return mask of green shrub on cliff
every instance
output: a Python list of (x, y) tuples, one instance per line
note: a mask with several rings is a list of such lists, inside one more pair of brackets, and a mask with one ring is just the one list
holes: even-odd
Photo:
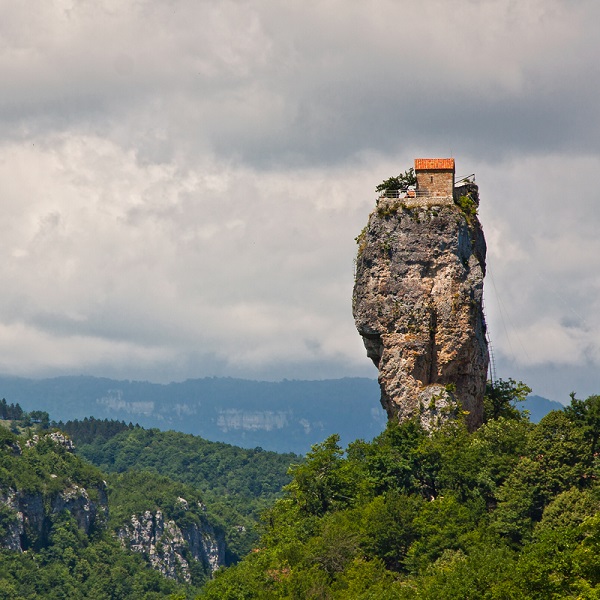
[(459, 197), (456, 201), (456, 203), (460, 208), (467, 218), (469, 220), (477, 216), (478, 211), (478, 207), (476, 202), (468, 195), (464, 195)]
[(405, 189), (409, 186), (416, 185), (416, 178), (413, 167), (397, 176), (393, 176), (385, 180), (380, 184), (376, 186), (375, 191), (379, 193), (398, 190)]

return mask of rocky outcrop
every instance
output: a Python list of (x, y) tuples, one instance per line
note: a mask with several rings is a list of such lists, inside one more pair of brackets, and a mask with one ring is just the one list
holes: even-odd
[(36, 434), (31, 437), (25, 444), (28, 449), (34, 447), (44, 440), (48, 440), (57, 445), (72, 453), (75, 451), (75, 447), (71, 439), (60, 431), (56, 431), (41, 436)]
[[(139, 515), (133, 515), (129, 523), (120, 529), (117, 534), (123, 544), (131, 550), (144, 554), (152, 567), (167, 577), (180, 581), (192, 582), (190, 560), (195, 560), (202, 564), (206, 573), (212, 575), (220, 566), (224, 565), (225, 551), (224, 537), (216, 532), (212, 526), (203, 520), (198, 524), (191, 524), (180, 527), (172, 520), (166, 520), (161, 510), (147, 511)], [(186, 499), (180, 498), (180, 502), (187, 504)]]
[(195, 526), (184, 528), (182, 532), (190, 550), (192, 557), (205, 565), (211, 575), (219, 568), (225, 564), (225, 539), (223, 534), (218, 532), (211, 526), (207, 523), (203, 523), (202, 526)]
[(57, 514), (65, 510), (69, 511), (76, 521), (79, 528), (87, 535), (106, 524), (108, 513), (108, 501), (106, 489), (104, 482), (102, 485), (90, 490), (76, 484), (72, 484), (60, 492), (52, 499), (51, 506), (51, 514)]
[(70, 512), (81, 530), (88, 534), (106, 524), (108, 512), (108, 503), (105, 483), (90, 490), (76, 484), (72, 484), (66, 488), (48, 496), (40, 492), (29, 492), (10, 488), (0, 489), (0, 508), (2, 506), (4, 531), (0, 545), (5, 548), (21, 552), (30, 548), (44, 546), (55, 516), (66, 510)]
[(14, 489), (10, 488), (0, 492), (0, 510), (2, 526), (2, 538), (0, 542), (0, 547), (19, 552), (23, 552), (22, 541), (22, 537), (24, 533), (24, 514), (20, 510), (19, 500)]
[(405, 420), (417, 416), (428, 430), (460, 411), (465, 411), (468, 428), (474, 429), (481, 424), (483, 416), (483, 399), (489, 358), (486, 340), (482, 301), (486, 246), (482, 230), (476, 215), (478, 200), (477, 186), (470, 184), (456, 194), (461, 206), (455, 204), (408, 207), (399, 199), (380, 198), (364, 230), (358, 237), (358, 252), (353, 300), (353, 311), (357, 328), (363, 339), (368, 355), (378, 368), (382, 404), (390, 419)]
[[(91, 484), (89, 480), (83, 485), (72, 481), (70, 477), (49, 472), (39, 472), (39, 466), (31, 476), (28, 489), (22, 489), (15, 485), (0, 485), (0, 547), (22, 552), (31, 548), (38, 549), (46, 545), (48, 536), (56, 516), (65, 511), (69, 512), (79, 527), (86, 535), (104, 526), (108, 516), (108, 503), (106, 483), (98, 478)], [(58, 459), (62, 452), (71, 458), (74, 448), (73, 442), (60, 431), (40, 435), (36, 434), (26, 441), (24, 445), (27, 451), (38, 450), (40, 445), (48, 445), (44, 451), (56, 452), (58, 472), (65, 468)], [(13, 456), (20, 458), (23, 452), (18, 441), (9, 443), (7, 448)], [(26, 470), (32, 467), (26, 463), (21, 466)], [(18, 468), (18, 463), (13, 463), (13, 468)]]

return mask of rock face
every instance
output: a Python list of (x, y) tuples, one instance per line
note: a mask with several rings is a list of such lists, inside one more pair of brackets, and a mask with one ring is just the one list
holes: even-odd
[(36, 446), (41, 440), (48, 439), (54, 443), (62, 447), (69, 452), (74, 452), (75, 448), (72, 440), (62, 433), (58, 431), (40, 436), (36, 434), (30, 439), (26, 441), (26, 447), (30, 448)]
[[(155, 512), (147, 511), (140, 515), (133, 515), (129, 523), (118, 531), (118, 536), (124, 545), (133, 551), (144, 554), (151, 566), (169, 578), (188, 583), (192, 581), (190, 559), (200, 562), (209, 576), (225, 563), (225, 545), (223, 536), (217, 534), (212, 526), (207, 523), (193, 524), (181, 528), (172, 520), (166, 520), (161, 510)], [(186, 500), (181, 497), (180, 502), (187, 504)]]
[[(8, 549), (18, 552), (39, 551), (48, 548), (57, 517), (68, 512), (81, 531), (88, 535), (107, 527), (109, 510), (107, 488), (99, 472), (88, 472), (79, 459), (73, 455), (74, 445), (67, 436), (59, 432), (34, 436), (26, 441), (23, 449), (17, 440), (0, 440), (0, 452), (16, 460), (12, 462), (3, 461), (3, 465), (10, 464), (13, 472), (19, 471), (29, 476), (20, 480), (13, 478), (7, 468), (0, 482), (0, 549)], [(169, 518), (150, 500), (153, 510), (142, 510), (117, 530), (117, 536), (130, 550), (144, 554), (150, 566), (167, 577), (180, 581), (196, 583), (211, 575), (226, 562), (225, 536), (221, 529), (210, 524), (205, 514), (206, 508), (200, 501), (190, 502), (182, 497), (164, 500), (173, 519)], [(52, 457), (43, 469), (39, 467), (39, 456)]]
[(467, 425), (472, 431), (483, 422), (483, 397), (489, 360), (482, 303), (486, 245), (476, 211), (479, 200), (477, 185), (470, 184), (454, 190), (454, 199), (460, 199), (461, 206), (451, 203), (435, 205), (435, 199), (410, 207), (400, 198), (380, 198), (364, 230), (358, 237), (358, 252), (353, 300), (353, 312), (357, 328), (363, 339), (368, 355), (378, 368), (382, 404), (390, 419), (405, 420), (418, 416), (425, 428), (431, 429), (462, 409), (466, 414)]
[[(61, 481), (55, 473), (42, 473), (45, 491), (37, 491), (17, 489), (13, 486), (0, 484), (0, 547), (20, 552), (45, 547), (54, 517), (66, 510), (72, 515), (80, 529), (87, 535), (105, 526), (108, 516), (108, 503), (106, 483), (100, 480), (84, 486), (69, 480), (65, 486), (55, 483)], [(33, 448), (41, 443), (50, 443), (67, 453), (72, 453), (74, 449), (72, 441), (59, 431), (43, 435), (35, 435), (25, 443), (25, 448)], [(19, 443), (15, 441), (9, 445), (10, 451), (14, 456), (22, 456), (22, 449)]]
[(89, 489), (73, 484), (47, 498), (41, 493), (30, 493), (10, 488), (0, 489), (0, 507), (7, 509), (5, 535), (0, 541), (1, 547), (21, 552), (33, 546), (43, 546), (51, 526), (53, 517), (65, 510), (69, 511), (76, 521), (80, 529), (87, 534), (105, 525), (108, 512), (108, 502), (105, 484)]

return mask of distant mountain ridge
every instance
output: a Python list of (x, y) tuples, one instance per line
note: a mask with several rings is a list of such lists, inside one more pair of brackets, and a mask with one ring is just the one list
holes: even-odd
[(167, 384), (133, 381), (123, 381), (87, 376), (41, 379), (0, 377), (0, 396), (12, 403), (18, 403), (26, 410), (45, 410), (55, 420), (80, 419), (91, 416), (137, 423), (146, 428), (172, 429), (200, 436), (208, 440), (224, 442), (248, 448), (259, 447), (280, 452), (306, 453), (314, 443), (318, 443), (333, 433), (339, 433), (343, 445), (358, 438), (371, 439), (385, 428), (386, 416), (379, 403), (379, 387), (375, 380), (364, 378), (352, 378), (310, 381), (285, 380), (278, 382), (257, 381), (227, 378), (207, 378)]
[(532, 422), (537, 423), (548, 413), (554, 410), (562, 410), (565, 406), (559, 402), (550, 400), (536, 395), (529, 395), (525, 401), (518, 406), (522, 409), (525, 409), (529, 411), (529, 417)]
[[(248, 448), (260, 447), (280, 452), (306, 453), (313, 444), (320, 442), (333, 433), (339, 433), (343, 446), (358, 438), (370, 440), (385, 428), (386, 416), (379, 402), (380, 390), (376, 380), (365, 378), (349, 378), (311, 381), (289, 380), (274, 382), (212, 377), (167, 384), (99, 378), (90, 376), (67, 376), (47, 379), (0, 377), (0, 396), (12, 403), (18, 403), (26, 410), (45, 410), (55, 420), (80, 419), (91, 416), (137, 423), (146, 428), (171, 429), (200, 436), (208, 440), (228, 443)], [(531, 395), (520, 407), (530, 410), (532, 421), (536, 422), (551, 410), (562, 408), (562, 404)]]

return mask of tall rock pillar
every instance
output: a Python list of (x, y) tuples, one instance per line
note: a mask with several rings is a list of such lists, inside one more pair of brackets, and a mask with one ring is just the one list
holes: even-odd
[(477, 216), (478, 187), (471, 183), (454, 188), (452, 160), (452, 180), (449, 196), (440, 196), (421, 191), (394, 194), (399, 198), (380, 198), (364, 230), (357, 238), (358, 251), (353, 299), (353, 313), (358, 331), (362, 337), (369, 357), (378, 368), (382, 404), (390, 419), (403, 420), (418, 417), (425, 428), (432, 429), (462, 410), (469, 430), (474, 430), (482, 423), (484, 394), (489, 360), (482, 303), (486, 248), (483, 232)]

